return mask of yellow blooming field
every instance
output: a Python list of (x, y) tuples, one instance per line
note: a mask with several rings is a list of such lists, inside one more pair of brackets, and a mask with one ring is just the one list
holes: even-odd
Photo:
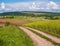
[(39, 21), (27, 24), (22, 25), (24, 26), (31, 27), (39, 30), (47, 33), (55, 36), (60, 37), (60, 20), (45, 20), (43, 21)]

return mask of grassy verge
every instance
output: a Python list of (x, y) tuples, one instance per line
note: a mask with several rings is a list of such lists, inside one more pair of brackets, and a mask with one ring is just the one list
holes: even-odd
[(10, 26), (5, 26), (1, 28), (0, 29), (0, 46), (34, 46), (34, 45), (31, 39), (30, 38), (26, 33), (21, 30), (16, 26), (8, 25)]
[[(41, 37), (51, 42), (56, 46), (60, 46), (60, 43), (57, 43), (53, 41), (49, 38), (41, 34), (34, 31), (30, 29), (29, 30)], [(28, 28), (27, 27), (27, 29), (28, 29)]]

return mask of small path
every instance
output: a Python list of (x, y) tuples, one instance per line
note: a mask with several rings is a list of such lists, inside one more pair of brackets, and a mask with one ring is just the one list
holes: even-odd
[(46, 33), (35, 29), (28, 27), (27, 28), (37, 32), (45, 36), (58, 43), (60, 43), (60, 38), (58, 38), (49, 34)]
[(42, 38), (37, 35), (26, 28), (22, 27), (18, 27), (21, 29), (26, 33), (27, 33), (28, 37), (29, 35), (30, 37), (33, 41), (35, 45), (36, 46), (55, 46), (50, 42), (48, 41), (43, 38)]

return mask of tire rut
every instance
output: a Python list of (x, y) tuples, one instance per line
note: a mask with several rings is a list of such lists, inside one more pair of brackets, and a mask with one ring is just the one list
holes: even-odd
[(26, 28), (20, 26), (19, 28), (22, 29), (26, 34), (27, 32), (28, 37), (29, 35), (30, 37), (34, 43), (35, 46), (55, 46), (53, 44), (45, 39), (40, 37)]
[(35, 29), (28, 27), (25, 28), (30, 29), (32, 30), (45, 36), (49, 38), (55, 42), (58, 43), (60, 43), (60, 38), (58, 38), (49, 34), (46, 33)]

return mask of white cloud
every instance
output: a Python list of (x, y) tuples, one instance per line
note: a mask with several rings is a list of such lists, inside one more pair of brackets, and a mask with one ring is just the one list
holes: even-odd
[(5, 5), (3, 1), (1, 4), (1, 9), (5, 9)]
[(57, 4), (54, 2), (50, 1), (47, 5), (47, 9), (58, 9), (58, 4)]
[(40, 1), (42, 2), (36, 1), (34, 2), (20, 2), (14, 3), (10, 3), (4, 4), (6, 3), (1, 3), (1, 7), (2, 9), (0, 9), (0, 11), (3, 9), (6, 11), (36, 11), (34, 10), (39, 11), (37, 10), (41, 11), (39, 10), (44, 11), (49, 11), (53, 9), (59, 9), (58, 5), (59, 6), (57, 3), (50, 1), (51, 2), (46, 2)]
[(33, 2), (31, 6), (28, 8), (33, 9), (39, 9), (41, 8), (37, 6), (39, 6), (39, 2), (38, 4), (34, 2)]
[(31, 4), (31, 2), (19, 2), (21, 3), (17, 3), (7, 4), (7, 7), (9, 7), (14, 10), (22, 10), (27, 8), (28, 10), (28, 8)]
[(44, 9), (46, 8), (42, 8), (40, 9)]

